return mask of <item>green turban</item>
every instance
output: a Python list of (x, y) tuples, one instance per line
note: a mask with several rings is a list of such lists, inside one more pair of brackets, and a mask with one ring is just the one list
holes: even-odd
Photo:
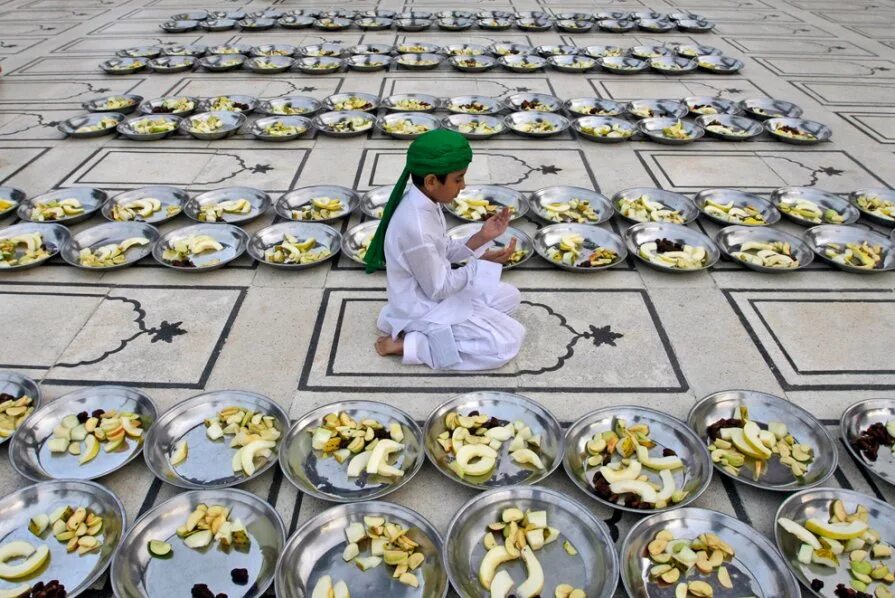
[(393, 189), (389, 199), (383, 210), (382, 218), (365, 256), (366, 272), (372, 273), (381, 268), (385, 261), (384, 250), (385, 235), (391, 218), (402, 199), (410, 174), (425, 176), (430, 174), (441, 175), (463, 170), (468, 166), (472, 159), (472, 151), (467, 139), (458, 133), (444, 129), (437, 129), (423, 134), (413, 141), (409, 147), (405, 167)]

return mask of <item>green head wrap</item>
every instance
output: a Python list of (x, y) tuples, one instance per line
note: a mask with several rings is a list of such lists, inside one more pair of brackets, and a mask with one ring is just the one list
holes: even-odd
[(458, 133), (444, 129), (438, 129), (423, 134), (410, 144), (407, 154), (406, 165), (393, 189), (389, 199), (383, 210), (382, 218), (365, 256), (366, 272), (372, 273), (381, 268), (385, 261), (384, 250), (385, 235), (391, 218), (401, 201), (410, 174), (425, 176), (430, 174), (441, 175), (463, 170), (468, 166), (472, 159), (472, 151), (467, 139)]

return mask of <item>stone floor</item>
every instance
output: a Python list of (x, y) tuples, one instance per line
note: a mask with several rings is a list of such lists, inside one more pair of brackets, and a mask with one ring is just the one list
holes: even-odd
[[(724, 262), (705, 273), (672, 277), (632, 263), (591, 276), (562, 272), (537, 259), (504, 277), (524, 292), (519, 316), (529, 331), (521, 356), (497, 373), (436, 375), (374, 356), (375, 315), (385, 299), (383, 275), (367, 276), (348, 258), (296, 274), (276, 271), (243, 258), (218, 272), (190, 276), (149, 263), (103, 275), (84, 272), (58, 262), (23, 273), (0, 275), (0, 366), (38, 379), (49, 400), (82, 386), (115, 383), (145, 388), (162, 410), (205, 390), (240, 388), (272, 396), (296, 418), (319, 404), (360, 397), (394, 403), (421, 420), (444, 399), (469, 389), (502, 389), (538, 399), (566, 425), (591, 410), (612, 404), (644, 404), (683, 418), (697, 399), (726, 388), (754, 389), (779, 395), (810, 410), (837, 434), (841, 411), (856, 400), (893, 394), (895, 377), (891, 362), (895, 324), (895, 275), (855, 276), (817, 265), (797, 274), (768, 276)], [(114, 192), (149, 184), (172, 184), (194, 192), (230, 185), (255, 186), (276, 196), (292, 188), (327, 182), (365, 190), (394, 181), (406, 143), (375, 135), (349, 140), (315, 137), (272, 147), (244, 135), (217, 142), (177, 139), (141, 144), (124, 139), (64, 140), (54, 124), (82, 112), (81, 101), (127, 91), (151, 98), (171, 93), (326, 96), (340, 90), (387, 94), (414, 91), (444, 96), (471, 92), (503, 97), (518, 90), (546, 91), (563, 98), (595, 95), (619, 99), (716, 95), (732, 99), (769, 96), (794, 101), (834, 131), (833, 142), (811, 150), (769, 141), (734, 144), (705, 141), (682, 148), (640, 142), (603, 146), (567, 136), (541, 141), (510, 136), (473, 144), (476, 155), (468, 181), (502, 184), (527, 192), (559, 183), (592, 187), (608, 195), (630, 186), (656, 186), (691, 194), (708, 187), (733, 187), (764, 193), (784, 185), (804, 185), (839, 193), (895, 183), (895, 0), (614, 0), (417, 0), (349, 3), (352, 8), (554, 10), (691, 9), (718, 23), (714, 34), (525, 34), (521, 31), (407, 34), (406, 38), (449, 44), (463, 41), (634, 45), (671, 42), (712, 44), (747, 64), (739, 75), (637, 76), (542, 74), (427, 72), (346, 73), (326, 76), (187, 73), (105, 76), (96, 65), (126, 46), (173, 42), (223, 43), (396, 42), (403, 33), (229, 32), (164, 35), (157, 26), (166, 16), (188, 8), (266, 8), (267, 0), (0, 0), (0, 184), (15, 185), (32, 196), (57, 187), (92, 185)], [(417, 509), (443, 531), (454, 511), (474, 493), (451, 483), (427, 463), (411, 484), (388, 499)], [(780, 495), (760, 492), (717, 476), (696, 505), (731, 513), (768, 535)], [(120, 495), (132, 519), (179, 491), (155, 479), (140, 459), (102, 482)], [(291, 530), (329, 505), (301, 495), (273, 469), (246, 488), (272, 501)], [(891, 500), (895, 490), (865, 475), (843, 449), (832, 484)], [(597, 506), (558, 471), (546, 483), (589, 505), (619, 540), (636, 519)], [(1, 459), (0, 489), (4, 494), (29, 484)], [(281, 0), (276, 8), (327, 7), (296, 0)], [(272, 221), (272, 214), (245, 227), (252, 233)], [(718, 228), (701, 220), (695, 226), (713, 235)], [(182, 216), (162, 230), (188, 224)], [(101, 223), (99, 215), (74, 230)], [(111, 595), (107, 585), (95, 595)]]

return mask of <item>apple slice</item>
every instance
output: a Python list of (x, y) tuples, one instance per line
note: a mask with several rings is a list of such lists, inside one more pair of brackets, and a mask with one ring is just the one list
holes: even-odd
[(85, 441), (86, 447), (79, 459), (79, 464), (82, 465), (94, 459), (98, 455), (100, 448), (100, 443), (94, 435), (87, 436)]
[(786, 531), (790, 533), (803, 542), (810, 545), (813, 549), (818, 550), (822, 549), (822, 545), (816, 536), (810, 531), (801, 525), (795, 522), (790, 519), (781, 517), (776, 522)]
[(742, 428), (722, 428), (722, 437), (727, 436), (725, 439), (730, 440), (738, 450), (746, 455), (755, 459), (766, 460), (764, 456), (765, 453), (755, 450), (751, 444), (747, 442)]
[(258, 440), (252, 442), (241, 449), (241, 466), (246, 475), (250, 476), (254, 474), (256, 470), (254, 463), (254, 460), (257, 452), (263, 449), (273, 449), (276, 445), (273, 441)]
[(761, 440), (761, 430), (757, 424), (753, 421), (747, 421), (742, 428), (744, 439), (750, 446), (756, 454), (760, 455), (763, 460), (770, 459), (773, 453)]
[(636, 450), (638, 461), (644, 466), (655, 471), (664, 470), (671, 470), (685, 467), (683, 462), (678, 456), (660, 457), (650, 457), (648, 448), (638, 445)]
[(366, 467), (367, 474), (376, 474), (380, 465), (386, 464), (390, 454), (403, 450), (404, 445), (389, 439), (381, 439), (370, 453), (372, 453)]
[(349, 462), (347, 470), (347, 477), (359, 477), (365, 471), (371, 456), (372, 451), (364, 451), (354, 456)]
[(186, 460), (188, 456), (188, 444), (186, 440), (181, 440), (176, 446), (170, 457), (170, 463), (172, 466), (176, 466)]

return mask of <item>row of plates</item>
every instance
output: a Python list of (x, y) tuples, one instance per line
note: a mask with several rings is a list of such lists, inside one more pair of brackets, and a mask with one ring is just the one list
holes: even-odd
[(417, 19), (447, 18), (484, 19), (488, 18), (507, 19), (606, 20), (612, 19), (617, 20), (668, 19), (676, 21), (685, 20), (705, 20), (703, 16), (690, 12), (682, 12), (662, 13), (649, 9), (634, 11), (602, 10), (594, 13), (577, 11), (573, 12), (518, 11), (512, 12), (500, 10), (482, 10), (475, 12), (464, 10), (444, 10), (433, 12), (419, 9), (400, 12), (386, 9), (376, 9), (361, 11), (350, 9), (294, 9), (286, 11), (274, 8), (248, 12), (242, 9), (232, 10), (194, 10), (173, 14), (169, 20), (194, 20), (199, 21), (222, 18), (236, 20), (247, 18), (264, 18), (277, 19), (287, 16), (306, 16), (315, 19), (323, 18), (360, 19), (366, 18)]

